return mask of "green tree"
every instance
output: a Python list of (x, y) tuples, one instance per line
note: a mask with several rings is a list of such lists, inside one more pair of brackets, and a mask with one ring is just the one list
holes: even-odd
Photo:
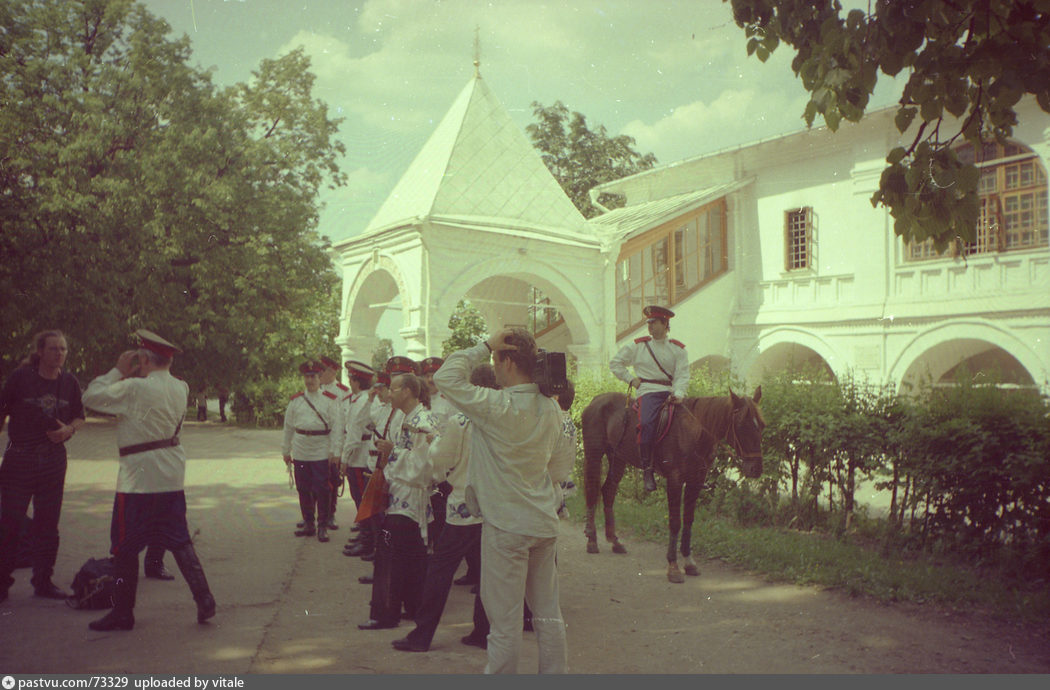
[[(635, 139), (626, 135), (609, 137), (604, 126), (600, 125), (593, 131), (588, 128), (585, 116), (577, 112), (570, 113), (562, 101), (557, 101), (548, 108), (537, 102), (531, 103), (537, 122), (526, 126), (526, 130), (546, 165), (575, 205), (586, 218), (597, 216), (601, 211), (590, 202), (589, 190), (598, 184), (622, 178), (653, 167), (658, 159), (651, 153), (643, 155), (634, 150)], [(622, 206), (624, 201), (614, 195), (602, 194), (598, 202), (608, 208)]]
[(442, 343), (442, 357), (447, 357), (450, 353), (473, 346), (480, 343), (487, 338), (488, 334), (485, 322), (480, 312), (465, 300), (460, 300), (449, 320), (448, 326), (451, 332), (451, 336)]
[(71, 368), (90, 376), (109, 367), (136, 327), (154, 329), (184, 348), (177, 373), (196, 385), (206, 382), (238, 389), (245, 380), (280, 376), (301, 357), (332, 350), (338, 310), (337, 278), (326, 252), (327, 240), (317, 235), (319, 186), (345, 183), (335, 163), (344, 148), (332, 138), (339, 122), (328, 118), (325, 104), (312, 98), (309, 61), (300, 50), (261, 64), (250, 82), (223, 89), (213, 86), (210, 73), (189, 65), (189, 40), (166, 38), (171, 28), (132, 0), (29, 0), (0, 5), (0, 232), (0, 289), (6, 296), (0, 336), (0, 350), (8, 361), (25, 349), (31, 333), (43, 327), (60, 327), (71, 336)]
[[(909, 74), (895, 118), (900, 133), (910, 132), (911, 144), (891, 150), (872, 204), (886, 206), (895, 220), (895, 232), (907, 241), (932, 239), (939, 250), (956, 238), (974, 241), (979, 211), (978, 170), (972, 163), (963, 163), (952, 149), (961, 139), (971, 142), (978, 151), (982, 140), (1009, 138), (1017, 119), (1014, 107), (1025, 94), (1034, 95), (1043, 111), (1050, 112), (1050, 4), (1043, 0), (876, 0), (870, 13), (855, 8), (843, 17), (839, 0), (731, 0), (734, 19), (747, 35), (747, 51), (764, 62), (782, 41), (797, 50), (791, 67), (811, 96), (803, 115), (810, 126), (818, 113), (833, 132), (843, 120), (860, 121), (881, 73), (892, 77), (907, 69)], [(946, 122), (946, 118), (958, 118), (958, 127)]]
[(372, 354), (371, 361), (372, 368), (377, 371), (382, 371), (385, 367), (386, 363), (394, 354), (392, 339), (384, 338), (379, 340)]

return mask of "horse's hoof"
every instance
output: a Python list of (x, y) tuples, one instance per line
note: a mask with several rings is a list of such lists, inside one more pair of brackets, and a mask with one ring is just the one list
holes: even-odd
[(621, 544), (619, 542), (615, 542), (612, 546), (613, 553), (620, 554), (626, 554), (627, 552), (626, 548)]
[(689, 576), (699, 576), (700, 572), (698, 567), (693, 564), (689, 564), (685, 566), (685, 574)]
[(681, 571), (676, 567), (668, 567), (668, 581), (672, 583), (685, 583), (685, 578)]
[(587, 553), (596, 554), (600, 552), (599, 548), (596, 542), (588, 541), (586, 549)]

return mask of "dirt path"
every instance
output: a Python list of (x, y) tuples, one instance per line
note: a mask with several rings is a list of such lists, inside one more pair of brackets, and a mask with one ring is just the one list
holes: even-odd
[[(94, 633), (86, 625), (101, 613), (69, 610), (63, 603), (32, 598), (28, 570), (19, 570), (7, 601), (0, 603), (0, 673), (85, 673), (226, 674), (375, 673), (468, 674), (482, 671), (485, 652), (458, 642), (469, 629), (471, 595), (466, 587), (455, 587), (430, 653), (396, 653), (389, 642), (409, 632), (409, 623), (394, 630), (363, 632), (355, 626), (366, 619), (370, 588), (356, 581), (371, 565), (340, 554), (354, 508), (345, 497), (336, 516), (343, 526), (328, 544), (292, 536), (299, 509), (279, 457), (280, 432), (241, 430), (216, 423), (186, 424), (182, 437), (191, 460), (187, 473), (190, 526), (220, 608), (211, 625), (198, 626), (185, 582), (141, 581), (134, 632)], [(676, 586), (665, 581), (662, 545), (624, 540), (631, 553), (587, 555), (580, 523), (566, 521), (559, 553), (563, 613), (567, 622), (571, 672), (584, 674), (801, 673), (1050, 673), (1050, 637), (1047, 632), (977, 617), (950, 614), (929, 606), (887, 606), (809, 587), (771, 584), (714, 560), (701, 561), (701, 576)], [(62, 541), (55, 581), (66, 587), (85, 558), (105, 556), (116, 467), (112, 424), (94, 420), (73, 441), (61, 527)], [(521, 671), (534, 672), (536, 653), (533, 633), (525, 633)]]

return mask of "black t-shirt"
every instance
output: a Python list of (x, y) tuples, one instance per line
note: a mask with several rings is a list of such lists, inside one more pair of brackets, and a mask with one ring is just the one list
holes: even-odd
[(19, 444), (31, 444), (49, 442), (45, 432), (59, 427), (58, 421), (68, 424), (75, 419), (84, 417), (80, 383), (72, 374), (62, 371), (57, 379), (52, 380), (42, 377), (34, 366), (21, 366), (12, 373), (5, 383), (0, 398), (0, 413), (9, 417), (8, 434), (11, 442)]

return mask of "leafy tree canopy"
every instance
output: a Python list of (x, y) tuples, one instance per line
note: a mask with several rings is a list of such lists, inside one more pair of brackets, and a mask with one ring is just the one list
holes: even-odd
[(319, 186), (345, 184), (336, 162), (344, 147), (333, 139), (339, 121), (328, 118), (325, 105), (311, 96), (313, 80), (308, 59), (299, 49), (275, 60), (263, 60), (249, 82), (221, 89), (212, 84), (210, 73), (189, 65), (189, 40), (168, 38), (169, 25), (132, 0), (27, 0), (0, 5), (0, 248), (0, 292), (5, 295), (0, 341), (4, 370), (25, 353), (33, 332), (55, 326), (70, 335), (70, 369), (90, 376), (109, 368), (139, 326), (157, 331), (186, 351), (177, 361), (178, 374), (196, 386), (205, 383), (239, 389), (244, 381), (280, 376), (306, 357), (335, 350), (338, 280), (317, 229)]
[(394, 354), (392, 340), (388, 338), (381, 338), (378, 342), (372, 354), (371, 361), (371, 366), (376, 372), (384, 370), (386, 363)]
[[(539, 150), (543, 161), (583, 216), (590, 219), (602, 212), (591, 203), (588, 190), (599, 184), (622, 178), (653, 167), (658, 159), (651, 153), (643, 155), (634, 150), (635, 140), (629, 136), (609, 137), (604, 126), (600, 125), (593, 131), (588, 128), (586, 118), (578, 112), (570, 112), (560, 100), (547, 108), (536, 101), (532, 103), (536, 123), (527, 125), (526, 130), (535, 148)], [(613, 195), (603, 194), (598, 201), (607, 208), (622, 206), (624, 201)]]
[(895, 220), (895, 232), (906, 240), (933, 240), (940, 250), (955, 238), (974, 241), (979, 208), (977, 167), (962, 163), (952, 149), (961, 139), (971, 142), (978, 151), (982, 140), (1008, 138), (1017, 119), (1014, 107), (1025, 94), (1034, 95), (1043, 111), (1050, 112), (1050, 1), (1039, 0), (877, 0), (869, 5), (871, 13), (855, 9), (844, 16), (838, 0), (731, 0), (735, 22), (746, 31), (748, 52), (764, 62), (782, 41), (798, 51), (791, 66), (811, 96), (803, 117), (810, 126), (819, 113), (831, 131), (837, 130), (841, 120), (860, 121), (881, 72), (892, 77), (907, 69), (909, 74), (895, 118), (898, 130), (909, 134), (910, 144), (891, 150), (872, 204), (886, 206)]
[(448, 327), (451, 332), (450, 337), (442, 342), (442, 357), (446, 357), (453, 352), (477, 345), (487, 338), (488, 334), (484, 319), (479, 311), (466, 300), (460, 300), (457, 304), (456, 308), (449, 320)]

